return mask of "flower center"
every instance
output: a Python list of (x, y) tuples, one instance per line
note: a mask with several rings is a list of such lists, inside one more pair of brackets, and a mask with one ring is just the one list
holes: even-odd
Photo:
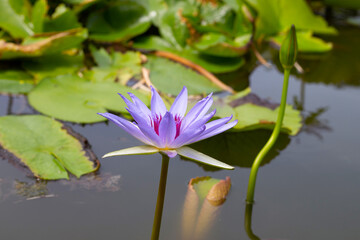
[[(156, 114), (149, 118), (151, 118), (151, 127), (153, 127), (157, 135), (159, 135), (159, 126), (162, 120), (162, 116), (157, 114)], [(180, 130), (182, 121), (182, 117), (178, 115), (175, 115), (174, 118), (176, 126), (176, 130), (175, 139), (180, 135)]]

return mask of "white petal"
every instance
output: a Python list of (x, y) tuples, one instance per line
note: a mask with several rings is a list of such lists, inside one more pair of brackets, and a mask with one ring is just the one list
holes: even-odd
[(185, 157), (202, 163), (213, 166), (225, 169), (233, 169), (235, 168), (227, 164), (217, 160), (211, 157), (206, 155), (191, 148), (185, 146), (177, 149), (176, 150), (178, 154)]
[(145, 154), (153, 154), (159, 152), (159, 149), (156, 148), (151, 146), (145, 145), (141, 146), (139, 146), (123, 149), (112, 152), (106, 154), (101, 158), (104, 158), (114, 156), (130, 155)]

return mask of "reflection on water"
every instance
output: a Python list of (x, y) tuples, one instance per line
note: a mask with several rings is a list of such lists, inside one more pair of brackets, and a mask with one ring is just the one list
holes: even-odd
[(229, 177), (224, 180), (213, 179), (210, 177), (198, 177), (190, 180), (184, 203), (182, 219), (182, 240), (203, 240), (207, 239), (218, 215), (222, 205), (225, 201), (226, 197), (229, 192), (231, 185), (231, 181)]

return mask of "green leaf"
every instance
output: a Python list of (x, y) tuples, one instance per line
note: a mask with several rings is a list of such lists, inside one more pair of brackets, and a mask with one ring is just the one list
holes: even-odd
[(198, 50), (202, 53), (222, 57), (236, 57), (244, 55), (247, 52), (251, 38), (251, 34), (244, 35), (235, 39), (235, 41), (229, 39), (221, 34), (212, 33), (208, 33), (201, 36), (199, 40), (192, 46)]
[(78, 22), (76, 14), (70, 9), (65, 6), (64, 4), (59, 4), (61, 5), (58, 5), (51, 17), (52, 18), (47, 18), (43, 25), (44, 32), (59, 32), (82, 27), (80, 23)]
[(163, 13), (160, 19), (159, 24), (159, 29), (161, 36), (165, 39), (175, 47), (175, 49), (180, 50), (187, 45), (187, 41), (190, 37), (190, 32), (182, 15), (183, 9), (190, 6), (185, 2), (179, 2)]
[(174, 95), (176, 95), (182, 90), (183, 86), (187, 86), (189, 94), (203, 94), (222, 90), (209, 80), (203, 76), (190, 69), (185, 67), (178, 63), (173, 62), (164, 58), (156, 57), (148, 57), (148, 62), (146, 66), (150, 71), (150, 78), (152, 82), (156, 87), (160, 91)]
[[(330, 43), (323, 41), (323, 40), (316, 37), (312, 36), (312, 32), (308, 31), (309, 32), (297, 32), (296, 35), (297, 35), (298, 49), (301, 52), (326, 52), (331, 50), (333, 45)], [(270, 38), (272, 43), (276, 44), (276, 45), (280, 46), (285, 37), (285, 35), (278, 35), (278, 36)]]
[(128, 51), (126, 53), (114, 52), (109, 54), (103, 49), (95, 50), (97, 49), (92, 49), (92, 53), (94, 57), (95, 61), (100, 67), (94, 67), (90, 70), (84, 73), (87, 78), (94, 82), (118, 82), (123, 85), (125, 85), (132, 78), (141, 76), (141, 56), (140, 52)]
[(290, 28), (293, 23), (298, 30), (311, 31), (321, 34), (333, 34), (337, 33), (336, 29), (329, 26), (323, 18), (314, 14), (313, 13), (310, 8), (304, 0), (295, 0), (291, 1), (285, 0), (258, 0), (256, 7), (258, 11), (258, 18), (256, 21), (256, 36), (264, 35), (269, 36), (277, 35), (279, 32), (283, 32)]
[[(277, 119), (278, 113), (278, 108), (273, 110), (266, 107), (254, 105), (250, 103), (248, 104), (244, 104), (235, 108), (235, 118), (238, 119), (238, 124), (234, 127), (235, 129), (248, 130), (256, 129), (260, 128), (273, 129), (275, 125)], [(290, 104), (286, 106), (284, 121), (281, 130), (291, 135), (296, 135), (299, 131), (302, 125), (300, 112), (294, 109)]]
[(32, 14), (32, 20), (33, 28), (35, 33), (41, 33), (43, 30), (43, 26), (45, 18), (47, 11), (47, 4), (46, 0), (37, 0), (34, 5), (33, 7)]
[(140, 98), (145, 104), (149, 105), (149, 99), (147, 95), (116, 83), (93, 83), (86, 80), (75, 75), (64, 75), (55, 77), (43, 79), (30, 93), (28, 97), (29, 102), (35, 109), (44, 114), (49, 115), (62, 120), (83, 123), (90, 123), (103, 121), (107, 120), (96, 113), (108, 111), (107, 110), (125, 113), (127, 113), (125, 104), (117, 94), (120, 93), (132, 92)]
[(34, 32), (28, 20), (27, 22), (24, 11), (18, 11), (24, 6), (24, 1), (18, 0), (1, 0), (0, 3), (1, 14), (0, 15), (0, 28), (1, 28), (10, 33), (11, 36), (15, 38), (22, 38), (33, 35)]
[(139, 4), (135, 2), (129, 1), (121, 1), (110, 5), (104, 10), (99, 11), (91, 13), (88, 19), (87, 24), (87, 28), (89, 29), (90, 37), (93, 40), (110, 42), (113, 41), (125, 41), (133, 37), (143, 33), (150, 27), (151, 23), (151, 19), (145, 8)]
[(22, 44), (16, 44), (0, 40), (0, 59), (11, 59), (15, 58), (36, 57), (58, 53), (73, 48), (79, 47), (80, 43), (87, 38), (87, 29), (74, 29), (58, 33), (55, 33), (47, 37), (30, 37), (26, 39)]
[(198, 177), (196, 178), (192, 178), (189, 183), (189, 190), (194, 190), (202, 202), (205, 198), (211, 203), (211, 204), (216, 206), (221, 204), (225, 201), (227, 194), (228, 194), (231, 187), (231, 182), (230, 177), (226, 177), (226, 180), (212, 178), (210, 177)]
[(142, 145), (144, 146), (139, 146), (123, 149), (111, 152), (108, 153), (103, 156), (103, 158), (114, 156), (131, 155), (138, 155), (138, 154), (142, 155), (147, 154), (151, 154), (158, 153), (160, 150), (152, 146), (146, 145)]
[(197, 177), (199, 178), (191, 179), (189, 186), (191, 185), (201, 200), (204, 200), (212, 187), (221, 181), (219, 180), (221, 179), (217, 179), (209, 177)]
[(223, 73), (230, 72), (234, 71), (244, 65), (245, 62), (243, 58), (240, 57), (232, 58), (217, 57), (204, 54), (200, 54), (198, 51), (189, 49), (185, 50), (179, 51), (172, 47), (168, 42), (163, 39), (156, 36), (145, 36), (147, 37), (142, 37), (135, 40), (133, 47), (140, 49), (147, 50), (158, 50), (170, 52), (187, 59), (201, 66), (211, 72), (216, 73)]
[[(221, 118), (233, 115), (238, 121), (237, 125), (235, 125), (233, 129), (244, 131), (262, 128), (267, 129), (273, 129), (278, 115), (279, 106), (266, 100), (260, 99), (257, 95), (250, 93), (250, 89), (246, 89), (243, 93), (241, 92), (234, 96), (230, 96), (224, 99), (215, 99), (213, 108), (217, 108), (216, 116)], [(299, 111), (294, 109), (290, 104), (286, 106), (285, 114), (281, 131), (291, 135), (296, 135), (299, 131), (302, 125), (301, 122), (302, 119)]]
[(73, 55), (59, 54), (49, 55), (37, 58), (27, 59), (23, 61), (23, 67), (30, 73), (34, 76), (37, 82), (41, 80), (46, 77), (54, 77), (58, 75), (77, 73), (80, 69), (80, 68), (84, 67), (84, 55), (81, 51), (79, 54)]
[(86, 157), (79, 141), (70, 135), (62, 128), (62, 124), (45, 116), (35, 115), (29, 115), (27, 116), (10, 116), (0, 117), (0, 144), (7, 150), (12, 153), (24, 163), (33, 172), (36, 177), (52, 180), (59, 179), (68, 179), (68, 171), (78, 177), (84, 174), (92, 172), (96, 170), (93, 163)]
[(21, 93), (26, 93), (30, 91), (34, 86), (34, 81), (32, 76), (27, 73), (23, 71), (15, 70), (8, 70), (4, 71), (0, 71), (0, 93), (10, 93), (14, 94)]
[(184, 146), (182, 147), (176, 149), (176, 150), (178, 154), (182, 156), (201, 163), (208, 165), (225, 169), (233, 169), (235, 168), (231, 166), (206, 155), (191, 148)]

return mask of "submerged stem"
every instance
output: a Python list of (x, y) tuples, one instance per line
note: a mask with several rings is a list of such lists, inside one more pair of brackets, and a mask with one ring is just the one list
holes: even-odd
[(245, 214), (245, 218), (244, 223), (246, 232), (248, 236), (251, 240), (260, 240), (260, 238), (256, 235), (253, 233), (252, 228), (252, 214), (253, 204), (251, 203), (247, 203), (246, 205)]
[(162, 163), (161, 172), (158, 190), (157, 202), (156, 206), (154, 219), (152, 233), (151, 240), (158, 240), (159, 238), (160, 229), (162, 216), (163, 207), (165, 194), (167, 178), (169, 159), (169, 158), (166, 154), (162, 154)]
[(249, 203), (253, 203), (254, 201), (254, 194), (257, 175), (257, 173), (262, 161), (268, 152), (272, 147), (276, 141), (280, 132), (284, 116), (286, 104), (287, 92), (290, 73), (290, 68), (285, 68), (284, 75), (284, 79), (282, 93), (281, 102), (278, 114), (277, 123), (276, 121), (275, 127), (268, 141), (258, 154), (252, 166), (249, 179), (247, 195), (246, 201)]

